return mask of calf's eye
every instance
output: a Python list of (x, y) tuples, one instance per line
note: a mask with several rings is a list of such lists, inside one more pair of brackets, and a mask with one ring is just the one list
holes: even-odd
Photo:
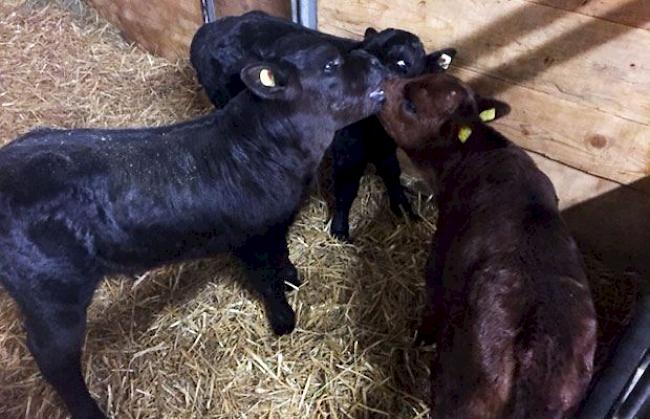
[(406, 98), (404, 100), (404, 107), (407, 112), (413, 114), (417, 114), (417, 110), (415, 105), (410, 99)]
[(406, 69), (408, 67), (408, 63), (405, 61), (401, 59), (396, 62), (396, 65), (401, 69)]
[(341, 60), (337, 59), (329, 61), (325, 64), (324, 68), (323, 68), (325, 72), (331, 72), (337, 68), (341, 66)]

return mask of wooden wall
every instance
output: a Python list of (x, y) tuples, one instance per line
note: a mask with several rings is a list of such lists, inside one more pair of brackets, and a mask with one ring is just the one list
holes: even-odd
[(454, 72), (487, 95), (495, 95), (513, 104), (513, 113), (499, 124), (499, 128), (529, 150), (587, 173), (623, 184), (631, 183), (650, 174), (650, 2), (642, 0), (587, 2), (585, 7), (579, 7), (585, 1), (467, 0), (446, 1), (442, 0), (351, 0), (345, 1), (319, 0), (320, 30), (348, 36), (359, 36), (367, 26), (406, 28), (418, 34), (430, 49), (454, 45), (459, 51)]
[(650, 236), (650, 0), (360, 0), (318, 0), (320, 30), (344, 36), (360, 37), (367, 26), (404, 28), (419, 35), (429, 50), (453, 45), (459, 52), (451, 71), (474, 86), (483, 94), (499, 97), (512, 105), (512, 114), (494, 124), (497, 128), (531, 152), (538, 165), (552, 178), (563, 206), (571, 216), (572, 227), (581, 242), (594, 244), (597, 252), (616, 254), (623, 265), (648, 266), (650, 259), (646, 256)]
[[(344, 36), (360, 37), (367, 26), (404, 28), (419, 35), (429, 49), (455, 46), (460, 51), (452, 71), (475, 86), (483, 95), (495, 95), (512, 104), (513, 113), (497, 123), (498, 128), (536, 155), (538, 162), (552, 177), (555, 182), (565, 186), (560, 191), (563, 206), (570, 206), (623, 185), (634, 188), (635, 182), (650, 175), (650, 1), (646, 0), (334, 0), (317, 0), (320, 30)], [(149, 51), (172, 59), (188, 57), (189, 42), (202, 21), (200, 0), (88, 0), (106, 17), (120, 28), (125, 36)], [(215, 0), (217, 11), (220, 16), (238, 14), (257, 8), (279, 16), (290, 17), (290, 0)]]
[[(186, 59), (189, 54), (189, 45), (194, 34), (203, 21), (200, 0), (88, 0), (99, 12), (105, 18), (120, 28), (124, 37), (128, 40), (134, 42), (147, 51), (171, 59)], [(291, 0), (214, 0), (218, 16), (237, 15), (255, 9), (264, 10), (271, 14), (291, 19)]]

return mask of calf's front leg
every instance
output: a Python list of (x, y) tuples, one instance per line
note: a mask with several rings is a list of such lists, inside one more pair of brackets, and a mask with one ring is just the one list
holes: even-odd
[(387, 136), (380, 140), (386, 143), (383, 147), (379, 147), (372, 157), (372, 162), (376, 169), (377, 173), (381, 178), (386, 188), (389, 199), (391, 211), (398, 217), (406, 216), (412, 221), (419, 221), (420, 217), (415, 213), (405, 193), (400, 180), (401, 170), (396, 153), (396, 147), (392, 139)]
[(346, 242), (351, 242), (349, 228), (349, 218), (351, 207), (358, 193), (359, 187), (367, 165), (367, 154), (362, 140), (355, 137), (345, 131), (337, 132), (332, 147), (332, 170), (335, 201), (335, 206), (330, 228), (330, 234), (339, 240)]
[(267, 317), (274, 333), (278, 335), (284, 335), (290, 333), (295, 327), (295, 313), (287, 301), (285, 293), (287, 289), (286, 282), (295, 286), (300, 286), (297, 270), (288, 257), (288, 249), (286, 239), (287, 228), (276, 228), (266, 234), (250, 238), (246, 243), (234, 252), (243, 264), (246, 271), (246, 278), (248, 282), (261, 298), (265, 308)]

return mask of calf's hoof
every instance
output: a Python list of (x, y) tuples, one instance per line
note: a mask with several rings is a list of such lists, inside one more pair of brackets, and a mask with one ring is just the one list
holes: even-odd
[(294, 330), (296, 322), (295, 314), (292, 308), (286, 303), (281, 306), (276, 306), (269, 310), (268, 315), (270, 324), (273, 331), (277, 336), (281, 336), (289, 334)]
[(92, 405), (87, 406), (86, 408), (76, 409), (71, 415), (72, 419), (109, 419), (101, 410), (93, 400)]
[(350, 237), (349, 229), (349, 225), (346, 217), (335, 214), (332, 220), (330, 227), (330, 235), (340, 241), (347, 243), (351, 243), (352, 241)]
[(335, 229), (333, 226), (330, 230), (330, 235), (336, 239), (342, 242), (350, 244), (352, 243), (349, 232), (349, 229)]
[(434, 327), (429, 323), (425, 323), (423, 322), (420, 326), (416, 333), (415, 340), (415, 346), (426, 346), (431, 345), (435, 343), (436, 333), (435, 327)]

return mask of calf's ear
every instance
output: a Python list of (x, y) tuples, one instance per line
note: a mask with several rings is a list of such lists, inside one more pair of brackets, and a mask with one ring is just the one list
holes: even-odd
[(365, 31), (364, 35), (364, 39), (367, 39), (377, 34), (378, 32), (375, 28), (371, 27), (368, 27)]
[(488, 98), (484, 98), (478, 97), (476, 101), (479, 114), (479, 118), (484, 122), (490, 122), (500, 118), (510, 113), (511, 108), (507, 103), (500, 101), (496, 99)]
[(426, 56), (425, 72), (430, 73), (438, 73), (446, 71), (458, 52), (453, 48), (445, 48), (431, 53)]
[(288, 65), (283, 65), (272, 63), (254, 63), (248, 65), (241, 70), (240, 77), (243, 82), (255, 95), (264, 99), (289, 101), (297, 97), (300, 91), (300, 85), (294, 70)]

